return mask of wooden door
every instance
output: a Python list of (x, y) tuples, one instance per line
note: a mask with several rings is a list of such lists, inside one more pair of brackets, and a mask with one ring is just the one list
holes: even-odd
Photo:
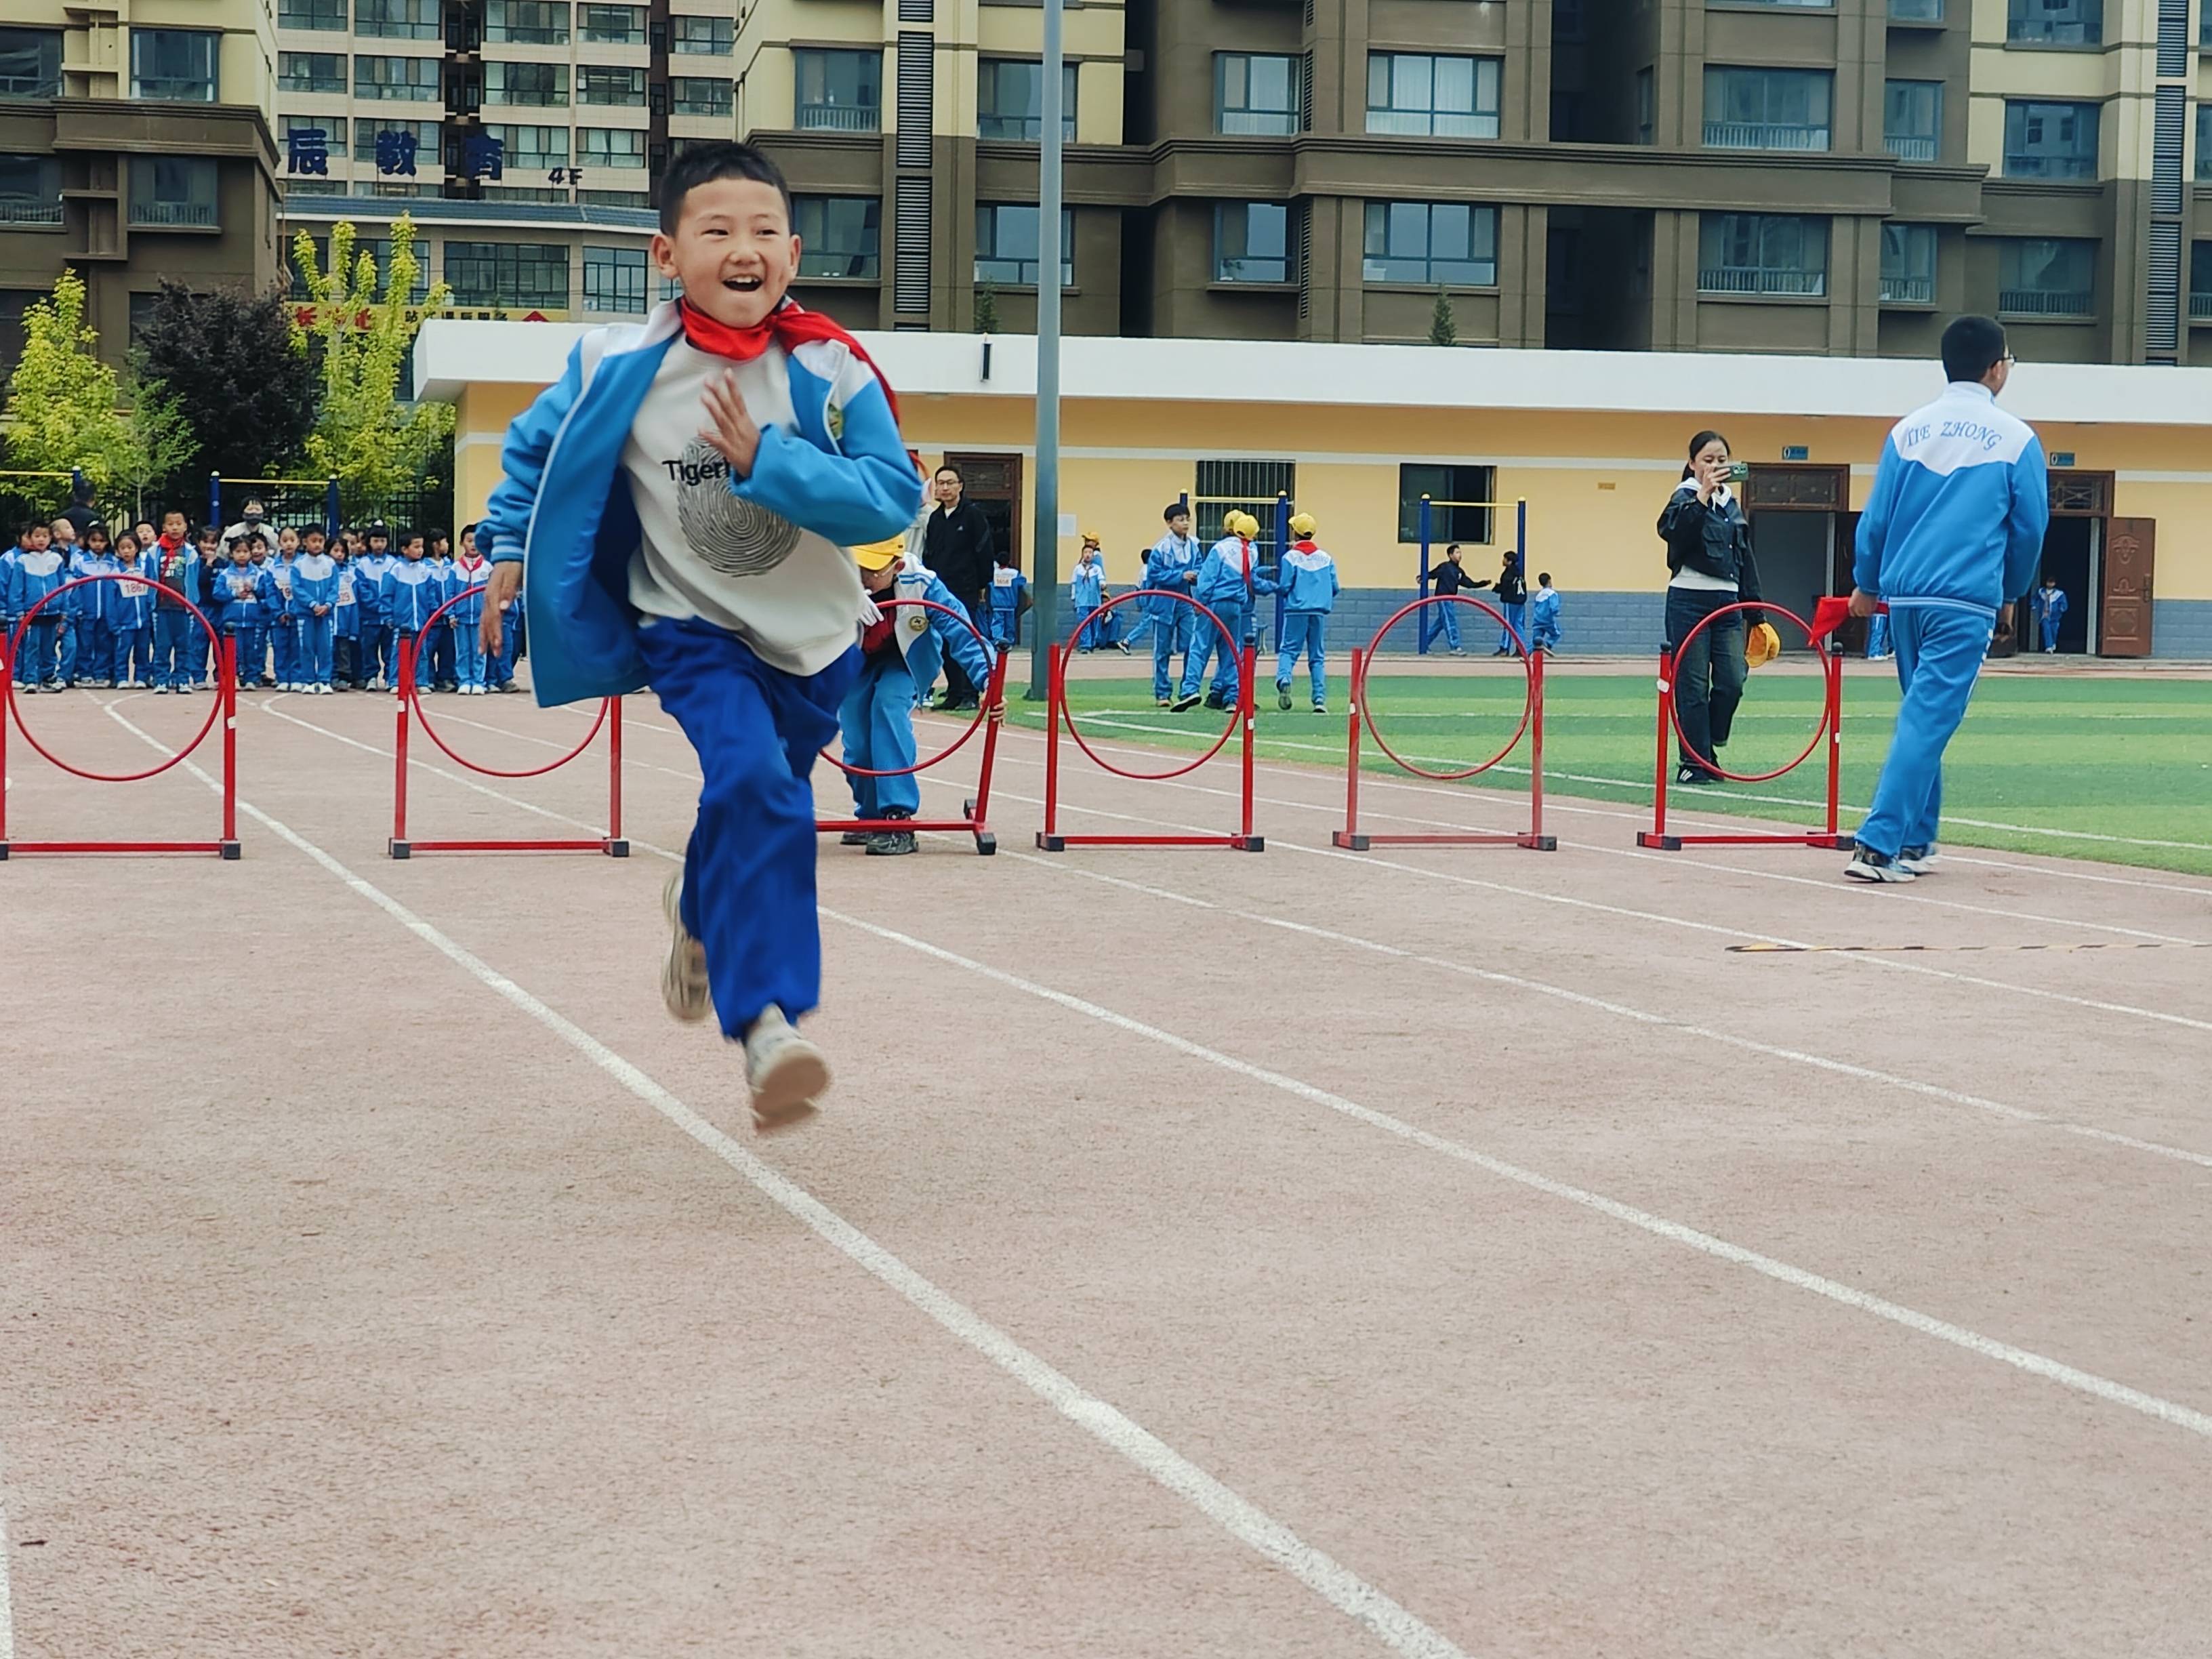
[(1017, 454), (975, 454), (948, 453), (944, 460), (959, 469), (963, 481), (963, 499), (975, 503), (992, 527), (994, 554), (1010, 551), (1018, 568), (1024, 541), (1022, 521), (1022, 458)]
[(2153, 581), (2155, 520), (2145, 518), (2114, 518), (2108, 521), (2103, 572), (2100, 654), (2110, 657), (2142, 657), (2151, 653), (2153, 628)]

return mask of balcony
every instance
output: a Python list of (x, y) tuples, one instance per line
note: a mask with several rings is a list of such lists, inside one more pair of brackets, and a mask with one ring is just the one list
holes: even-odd
[(797, 130), (851, 133), (875, 133), (880, 131), (880, 106), (801, 102), (796, 106), (796, 125)]
[(1707, 121), (1704, 126), (1704, 144), (1710, 149), (1809, 153), (1827, 151), (1831, 146), (1831, 131), (1828, 127), (1785, 124)]
[(1890, 134), (1885, 136), (1884, 143), (1887, 152), (1899, 160), (1913, 162), (1935, 162), (1938, 158), (1938, 140), (1934, 137)]
[(2192, 291), (2189, 296), (2189, 313), (2192, 321), (2212, 321), (2212, 291)]
[(1944, 0), (1888, 0), (1887, 18), (1893, 23), (1911, 26), (1941, 26), (1944, 21), (1945, 10)]
[(1932, 276), (1883, 276), (1880, 282), (1880, 300), (1885, 303), (1922, 305), (1933, 304), (1935, 298), (1935, 283)]
[(1217, 112), (1217, 131), (1223, 135), (1244, 136), (1297, 136), (1300, 129), (1300, 118), (1296, 111), (1280, 111), (1221, 109)]
[(1700, 293), (1723, 295), (1781, 295), (1793, 297), (1825, 297), (1825, 272), (1767, 268), (1722, 268), (1700, 270), (1698, 284)]
[(2009, 289), (2000, 290), (1998, 306), (2000, 313), (2020, 316), (2057, 318), (2086, 318), (2094, 314), (2093, 295), (2086, 291), (2050, 291)]
[(63, 222), (63, 209), (60, 202), (16, 198), (0, 200), (0, 224), (23, 226), (60, 226)]

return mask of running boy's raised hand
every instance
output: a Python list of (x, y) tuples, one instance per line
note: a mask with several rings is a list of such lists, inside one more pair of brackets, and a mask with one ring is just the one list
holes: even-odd
[(701, 438), (721, 453), (738, 477), (749, 475), (757, 458), (761, 439), (760, 429), (749, 414), (734, 371), (726, 371), (708, 383), (702, 397), (710, 422), (699, 431)]

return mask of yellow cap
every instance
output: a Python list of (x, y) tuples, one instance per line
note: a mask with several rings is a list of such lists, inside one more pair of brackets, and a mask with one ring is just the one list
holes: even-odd
[(1100, 544), (1100, 538), (1095, 532), (1085, 531), (1081, 533), (1081, 542), (1087, 545), (1096, 546)]
[(1317, 520), (1310, 514), (1301, 512), (1292, 516), (1289, 521), (1289, 528), (1294, 534), (1303, 538), (1311, 535), (1317, 527)]
[(1242, 536), (1249, 539), (1258, 533), (1259, 527), (1257, 520), (1250, 514), (1237, 511), (1229, 514), (1224, 520), (1224, 527), (1231, 533)]
[(1770, 623), (1763, 622), (1748, 629), (1746, 641), (1746, 665), (1751, 668), (1761, 667), (1771, 661), (1780, 653), (1781, 643), (1778, 633)]
[(903, 535), (866, 544), (853, 547), (851, 550), (860, 568), (870, 571), (879, 571), (897, 561), (905, 551), (906, 539)]

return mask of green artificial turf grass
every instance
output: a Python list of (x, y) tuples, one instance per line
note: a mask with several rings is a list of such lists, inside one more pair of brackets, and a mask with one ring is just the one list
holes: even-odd
[[(2084, 858), (2212, 876), (2212, 681), (2008, 675), (1985, 676), (1945, 765), (1944, 840), (1959, 845)], [(1656, 754), (1656, 705), (1652, 672), (1556, 672), (1547, 685), (1547, 777), (1551, 793), (1648, 805)], [(1434, 771), (1472, 764), (1495, 753), (1510, 733), (1524, 696), (1518, 678), (1482, 675), (1391, 674), (1386, 663), (1370, 680), (1372, 716), (1395, 750)], [(1747, 774), (1779, 767), (1805, 746), (1819, 718), (1820, 682), (1815, 675), (1754, 674), (1723, 764)], [(1186, 748), (1212, 743), (1224, 716), (1202, 707), (1177, 716), (1152, 705), (1148, 678), (1075, 682), (1071, 699), (1088, 735)], [(1871, 798), (1897, 710), (1894, 679), (1855, 673), (1846, 680), (1842, 826), (1849, 831)], [(1259, 752), (1269, 758), (1340, 767), (1346, 744), (1346, 677), (1332, 675), (1329, 717), (1312, 714), (1302, 673), (1290, 713), (1276, 710), (1273, 682), (1262, 669)], [(1826, 781), (1821, 750), (1802, 769), (1771, 782), (1669, 791), (1678, 810), (1816, 824)], [(1466, 787), (1525, 790), (1527, 744)], [(1041, 727), (1042, 708), (1013, 702), (1012, 719)], [(1369, 743), (1367, 769), (1395, 770)], [(1587, 819), (1573, 832), (1585, 839), (1596, 833)]]

